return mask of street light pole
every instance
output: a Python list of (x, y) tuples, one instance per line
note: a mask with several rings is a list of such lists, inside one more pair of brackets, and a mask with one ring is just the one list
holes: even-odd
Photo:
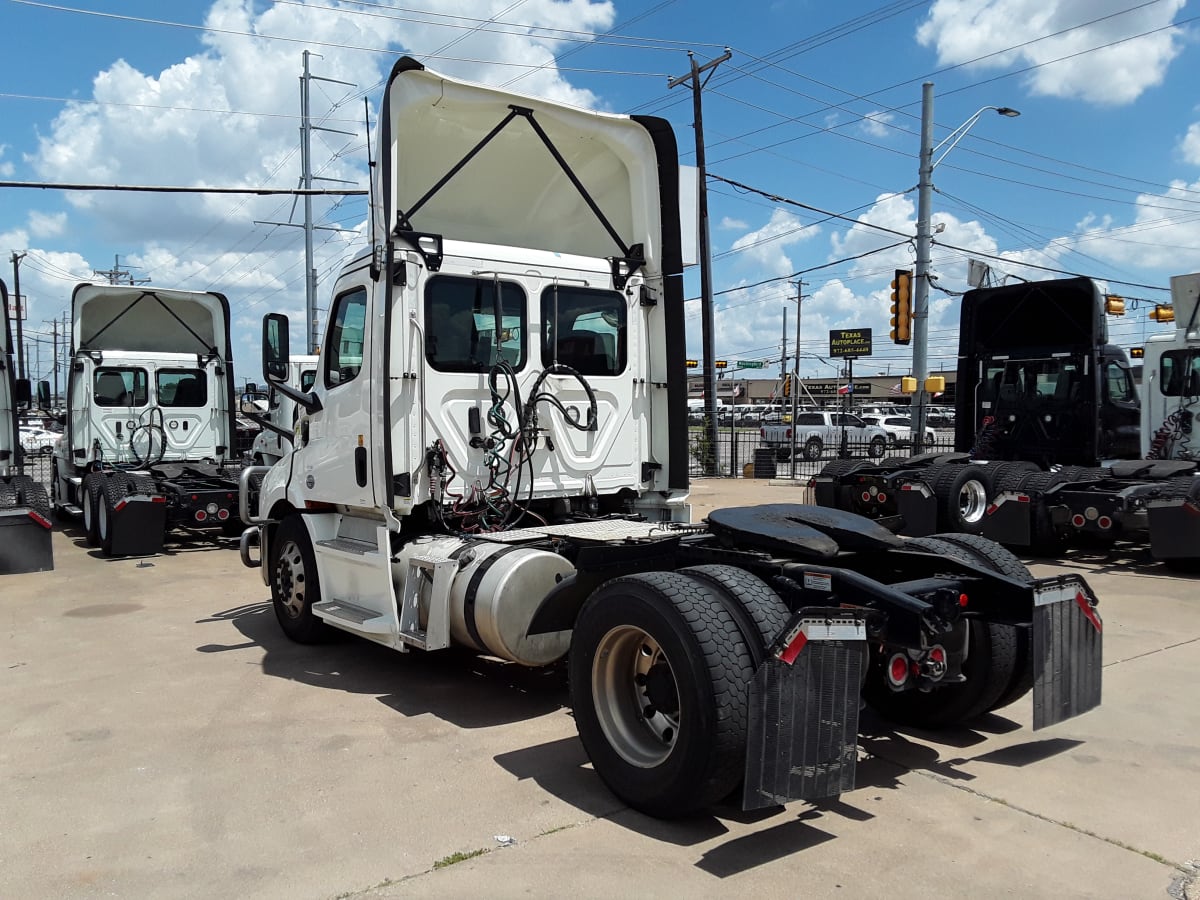
[[(930, 267), (932, 243), (931, 221), (932, 177), (935, 168), (969, 131), (984, 112), (991, 110), (1005, 117), (1019, 117), (1019, 111), (1007, 107), (983, 106), (935, 146), (933, 142), (933, 82), (925, 82), (922, 87), (922, 120), (919, 165), (918, 202), (912, 338), (913, 342), (913, 375), (917, 384), (913, 399), (914, 411), (912, 418), (914, 446), (919, 448), (923, 444), (926, 431), (928, 399), (925, 383), (929, 376), (928, 357)], [(942, 154), (935, 160), (934, 155), (944, 147)]]

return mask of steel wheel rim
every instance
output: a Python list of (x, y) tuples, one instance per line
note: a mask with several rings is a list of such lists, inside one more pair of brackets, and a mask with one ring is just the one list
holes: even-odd
[(960, 513), (964, 522), (973, 524), (978, 522), (982, 519), (988, 503), (986, 491), (982, 483), (975, 479), (971, 479), (962, 486), (959, 493), (959, 505)]
[(303, 556), (299, 546), (295, 541), (288, 541), (282, 546), (276, 566), (276, 581), (282, 608), (290, 618), (298, 618), (304, 610), (305, 581), (306, 575)]
[(92, 506), (92, 497), (91, 492), (85, 489), (83, 508), (83, 514), (84, 526), (86, 530), (90, 531), (92, 526), (92, 520), (94, 513)]
[[(678, 685), (670, 665), (659, 643), (643, 629), (627, 625), (611, 629), (598, 644), (592, 668), (592, 697), (599, 723), (610, 747), (626, 762), (638, 768), (653, 768), (666, 760), (672, 751), (679, 733)], [(661, 704), (674, 709), (660, 709), (650, 700), (653, 693)], [(662, 703), (664, 699), (673, 699), (674, 703)]]

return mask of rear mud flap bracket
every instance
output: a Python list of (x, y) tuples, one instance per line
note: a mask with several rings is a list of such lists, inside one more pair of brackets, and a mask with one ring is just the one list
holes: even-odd
[(841, 610), (805, 610), (798, 612), (773, 647), (772, 655), (758, 668), (751, 686), (743, 808), (749, 810), (779, 805), (796, 800), (814, 800), (831, 797), (854, 788), (861, 684), (866, 655), (865, 622)]
[(1037, 730), (1079, 715), (1099, 705), (1101, 697), (1102, 663), (1102, 625), (1094, 596), (1085, 581), (1077, 576), (1064, 577), (1039, 581), (1035, 589), (1035, 606), (1033, 614), (1033, 665), (1034, 669), (1033, 728)]

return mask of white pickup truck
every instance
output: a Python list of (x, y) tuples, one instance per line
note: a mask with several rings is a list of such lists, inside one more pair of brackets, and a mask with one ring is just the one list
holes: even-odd
[[(887, 432), (880, 427), (868, 424), (856, 415), (839, 412), (810, 412), (800, 412), (796, 415), (794, 445), (807, 461), (819, 460), (827, 448), (840, 449), (842, 445), (844, 431), (846, 447), (852, 452), (864, 453), (872, 458), (881, 458), (889, 445)], [(790, 458), (793, 445), (792, 423), (762, 425), (760, 432), (760, 444), (776, 450), (777, 459), (784, 461)]]

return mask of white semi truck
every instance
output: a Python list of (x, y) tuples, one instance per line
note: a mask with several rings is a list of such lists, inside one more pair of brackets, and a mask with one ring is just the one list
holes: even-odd
[(264, 318), (264, 376), (302, 407), (294, 444), (275, 465), (243, 472), (243, 562), (262, 569), (280, 627), (292, 640), (314, 644), (331, 626), (400, 651), (432, 652), (456, 645), (529, 667), (568, 661), (575, 721), (597, 773), (620, 798), (651, 815), (672, 816), (707, 807), (738, 789), (745, 809), (828, 796), (853, 788), (860, 695), (896, 720), (946, 726), (1001, 707), (1034, 689), (1034, 727), (1051, 725), (1099, 703), (1101, 628), (1093, 592), (1079, 576), (1034, 580), (1013, 556), (987, 541), (906, 541), (854, 514), (790, 504), (718, 510), (703, 525), (689, 522), (684, 321), (676, 143), (665, 120), (594, 113), (444, 77), (405, 57), (392, 69), (381, 106), (371, 245), (344, 267), (334, 286), (315, 385), (308, 393), (288, 385), (288, 321), (274, 313)]
[(71, 366), (67, 383), (67, 417), (65, 433), (55, 448), (52, 493), (56, 511), (82, 518), (88, 541), (111, 556), (151, 554), (161, 550), (168, 528), (240, 530), (236, 507), (240, 465), (232, 460), (235, 436), (234, 393), (228, 302), (222, 294), (135, 286), (80, 284), (73, 290)]
[[(243, 413), (260, 427), (250, 450), (251, 458), (256, 465), (271, 465), (281, 459), (293, 439), (300, 408), (293, 398), (276, 390), (267, 390), (265, 415), (256, 410), (247, 410), (243, 403)], [(289, 361), (286, 383), (299, 393), (308, 393), (313, 389), (316, 380), (318, 357), (314, 355), (293, 356)]]
[(0, 280), (0, 305), (4, 306), (0, 331), (0, 574), (15, 574), (52, 570), (54, 565), (51, 537), (51, 514), (49, 501), (44, 486), (23, 472), (23, 451), (19, 438), (19, 410), (31, 404), (31, 382), (16, 377), (12, 350), (13, 346), (9, 315), (9, 297), (5, 283)]

